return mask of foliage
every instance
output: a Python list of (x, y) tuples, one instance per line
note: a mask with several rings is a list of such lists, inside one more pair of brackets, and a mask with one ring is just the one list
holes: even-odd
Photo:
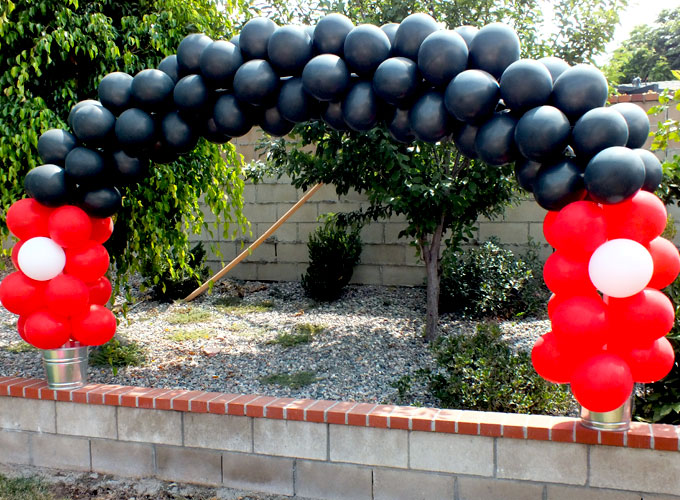
[[(208, 278), (210, 271), (205, 262), (206, 251), (203, 246), (202, 242), (198, 242), (190, 251), (187, 256), (187, 265), (190, 271), (185, 268), (178, 269), (173, 272), (168, 264), (162, 262), (157, 267), (147, 260), (142, 263), (142, 273), (148, 283), (152, 283), (151, 288), (153, 298), (160, 301), (169, 302), (184, 298), (196, 289)], [(155, 277), (159, 277), (156, 282)]]
[(260, 383), (268, 385), (278, 385), (288, 387), (292, 389), (298, 389), (315, 382), (318, 380), (314, 372), (304, 371), (288, 373), (277, 373), (264, 376), (260, 378)]
[(177, 342), (192, 341), (207, 339), (211, 337), (211, 330), (207, 328), (200, 329), (182, 329), (176, 330), (171, 333), (168, 338), (173, 341)]
[(502, 339), (499, 326), (492, 323), (483, 323), (478, 325), (476, 334), (470, 335), (461, 334), (448, 337), (440, 337), (432, 346), (438, 369), (424, 372), (431, 392), (447, 408), (518, 413), (563, 414), (568, 413), (571, 403), (569, 391), (565, 386), (553, 384), (542, 379), (533, 368), (529, 354), (525, 352), (516, 352)]
[(227, 314), (232, 314), (237, 316), (241, 316), (246, 314), (266, 312), (270, 310), (274, 307), (274, 303), (270, 300), (266, 300), (251, 304), (232, 303), (234, 301), (226, 301), (231, 302), (223, 305), (218, 304), (217, 307), (220, 312)]
[(47, 484), (38, 478), (30, 477), (22, 477), (10, 478), (0, 473), (0, 498), (6, 500), (53, 500), (54, 496), (49, 491)]
[[(680, 121), (670, 117), (670, 109), (680, 109), (680, 89), (676, 90), (667, 89), (659, 95), (659, 104), (650, 108), (648, 113), (652, 115), (661, 115), (658, 123), (657, 130), (653, 131), (653, 141), (650, 150), (663, 154), (664, 158), (662, 165), (664, 174), (661, 185), (655, 193), (667, 204), (676, 203), (680, 198), (680, 155), (670, 153), (674, 143), (680, 143)], [(675, 78), (680, 80), (680, 71), (673, 71)]]
[(169, 324), (180, 325), (198, 323), (208, 321), (212, 319), (212, 314), (208, 311), (200, 309), (187, 308), (170, 315), (167, 320)]
[[(111, 0), (47, 0), (23, 1), (0, 1), (0, 186), (0, 203), (3, 208), (0, 218), (0, 231), (3, 237), (7, 234), (3, 213), (10, 204), (23, 196), (22, 178), (29, 170), (38, 165), (37, 140), (41, 133), (50, 128), (67, 128), (65, 120), (71, 107), (79, 100), (96, 97), (97, 84), (105, 74), (116, 70), (134, 74), (142, 69), (155, 67), (163, 57), (174, 52), (185, 34), (200, 31), (214, 37), (229, 37), (233, 28), (233, 21), (245, 5), (242, 0), (225, 0), (217, 4), (210, 0), (133, 0), (126, 2)], [(195, 151), (174, 164), (155, 164), (144, 181), (123, 190), (123, 208), (117, 217), (115, 234), (107, 245), (117, 269), (117, 285), (123, 284), (128, 273), (145, 270), (155, 284), (159, 283), (162, 269), (176, 279), (179, 268), (191, 274), (189, 234), (211, 229), (199, 207), (199, 197), (216, 216), (215, 226), (226, 236), (247, 225), (241, 211), (243, 183), (240, 177), (241, 159), (232, 145), (220, 147), (201, 140)]]
[(285, 332), (280, 334), (274, 339), (268, 342), (270, 344), (277, 344), (285, 348), (288, 347), (293, 347), (301, 344), (310, 343), (315, 336), (325, 331), (326, 327), (322, 325), (307, 323), (301, 323), (295, 325), (291, 333)]
[(605, 69), (608, 79), (613, 82), (622, 84), (631, 82), (635, 77), (639, 77), (643, 81), (661, 81), (673, 79), (672, 69), (680, 70), (680, 7), (673, 10), (669, 9), (661, 11), (654, 25), (640, 25), (634, 28), (629, 39), (623, 42), (621, 46), (617, 48)]
[(312, 299), (323, 301), (333, 301), (340, 296), (352, 277), (354, 267), (359, 263), (362, 246), (359, 234), (361, 226), (357, 225), (352, 226), (338, 225), (336, 218), (330, 213), (326, 218), (325, 223), (310, 234), (307, 245), (309, 257), (309, 265), (301, 281), (305, 293)]
[(457, 312), (466, 316), (477, 317), (490, 316), (507, 318), (512, 316), (535, 315), (544, 311), (549, 294), (542, 282), (541, 263), (537, 253), (537, 244), (531, 242), (529, 250), (524, 257), (516, 257), (511, 250), (502, 248), (495, 238), (479, 246), (458, 253), (449, 248), (443, 251), (440, 306), (441, 312)]
[(89, 363), (93, 366), (111, 366), (114, 377), (118, 372), (118, 368), (129, 366), (140, 366), (144, 364), (146, 360), (146, 355), (143, 348), (133, 341), (122, 341), (115, 337), (111, 341), (101, 346), (96, 347), (90, 351)]

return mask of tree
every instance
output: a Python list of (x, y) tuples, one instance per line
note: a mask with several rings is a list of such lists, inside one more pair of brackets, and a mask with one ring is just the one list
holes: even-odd
[(663, 10), (659, 15), (654, 25), (641, 25), (634, 28), (628, 40), (624, 41), (620, 47), (616, 49), (605, 70), (611, 82), (623, 84), (632, 82), (635, 77), (639, 77), (643, 81), (661, 81), (674, 79), (671, 70), (680, 68), (680, 7), (673, 10)]
[[(213, 0), (134, 0), (123, 2), (112, 0), (35, 0), (5, 1), (0, 4), (0, 187), (0, 202), (3, 208), (0, 229), (3, 238), (8, 234), (3, 215), (11, 203), (23, 196), (22, 178), (31, 169), (41, 163), (37, 153), (37, 140), (41, 133), (51, 128), (67, 128), (65, 120), (71, 107), (78, 101), (96, 97), (97, 84), (106, 73), (123, 70), (133, 75), (140, 70), (155, 67), (164, 56), (174, 53), (183, 37), (192, 32), (204, 32), (213, 37), (229, 38), (244, 6), (241, 0), (227, 0), (217, 5)], [(128, 273), (148, 268), (157, 280), (159, 269), (168, 269), (173, 276), (180, 269), (188, 270), (189, 232), (199, 233), (202, 228), (211, 231), (198, 205), (201, 198), (217, 218), (216, 228), (222, 223), (225, 236), (246, 224), (241, 212), (243, 187), (240, 158), (231, 144), (221, 148), (202, 139), (195, 151), (172, 164), (155, 164), (147, 178), (123, 192), (123, 208), (117, 217), (116, 229), (109, 248), (121, 282)]]

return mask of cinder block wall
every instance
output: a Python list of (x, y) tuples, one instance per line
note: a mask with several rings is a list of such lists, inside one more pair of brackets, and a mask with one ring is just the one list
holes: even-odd
[[(348, 212), (367, 206), (365, 195), (353, 192), (341, 197), (337, 195), (333, 186), (324, 186), (270, 238), (230, 272), (229, 277), (251, 280), (296, 281), (304, 273), (308, 264), (307, 243), (309, 234), (318, 226), (317, 217), (329, 212)], [(407, 238), (398, 238), (398, 234), (405, 228), (405, 218), (395, 217), (388, 220), (369, 224), (363, 229), (361, 236), (364, 245), (360, 263), (351, 279), (355, 283), (391, 285), (422, 285), (425, 281), (425, 273), (422, 261), (417, 258), (415, 248)], [(211, 252), (208, 259), (210, 265), (215, 271), (237, 256), (250, 243), (262, 234), (305, 194), (292, 186), (289, 179), (285, 177), (279, 180), (267, 179), (260, 185), (246, 184), (244, 213), (251, 223), (251, 234), (241, 235), (235, 240), (212, 240), (222, 253), (221, 259)], [(517, 253), (525, 253), (529, 239), (541, 244), (541, 258), (547, 258), (551, 251), (542, 234), (542, 222), (546, 212), (536, 204), (530, 195), (517, 205), (508, 207), (504, 216), (495, 220), (479, 219), (474, 237), (478, 243), (493, 237)], [(255, 129), (248, 134), (232, 141), (243, 156), (246, 162), (258, 159), (256, 145), (261, 132)], [(635, 98), (645, 111), (659, 102), (657, 93), (643, 96), (625, 96), (620, 99)], [(676, 220), (680, 222), (680, 208), (670, 207)], [(680, 120), (680, 111), (672, 109), (669, 116)], [(208, 242), (206, 234), (195, 238)], [(649, 148), (650, 138), (645, 147)]]

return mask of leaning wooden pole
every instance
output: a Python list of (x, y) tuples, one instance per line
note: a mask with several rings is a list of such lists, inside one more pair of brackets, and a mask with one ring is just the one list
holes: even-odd
[(230, 263), (204, 283), (184, 299), (186, 301), (191, 301), (203, 293), (209, 288), (210, 284), (219, 280), (225, 275), (268, 238), (289, 218), (303, 205), (310, 199), (310, 197), (324, 185), (320, 182), (308, 190), (300, 200), (299, 200), (281, 217), (264, 233), (247, 248), (231, 261)]

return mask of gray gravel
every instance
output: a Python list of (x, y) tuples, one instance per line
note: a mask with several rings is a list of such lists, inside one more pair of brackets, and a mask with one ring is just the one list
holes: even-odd
[[(422, 367), (432, 366), (433, 360), (427, 345), (422, 339), (425, 311), (425, 291), (421, 288), (370, 286), (350, 286), (344, 296), (334, 303), (316, 303), (305, 297), (299, 282), (266, 283), (226, 280), (215, 286), (212, 294), (206, 294), (191, 303), (159, 303), (140, 296), (125, 318), (119, 313), (118, 337), (140, 344), (146, 352), (147, 360), (143, 366), (122, 368), (115, 377), (109, 367), (89, 367), (89, 382), (239, 393), (256, 393), (285, 397), (343, 400), (394, 404), (403, 403), (392, 383)], [(0, 307), (0, 375), (44, 378), (40, 355), (35, 349), (20, 353), (23, 344), (15, 329), (17, 317)], [(508, 339), (520, 349), (530, 349), (537, 337), (550, 329), (547, 319), (501, 322), (501, 327)], [(323, 330), (313, 335), (310, 342), (286, 348), (274, 341), (282, 334), (291, 334), (303, 323)], [(444, 335), (474, 332), (477, 323), (444, 314), (439, 323)], [(307, 371), (312, 383), (295, 388), (261, 380), (267, 375), (292, 374)], [(203, 316), (202, 321), (186, 324), (175, 324), (186, 314)], [(416, 394), (411, 403), (437, 405), (423, 394)], [(203, 339), (176, 340), (198, 330)], [(239, 306), (229, 307), (223, 304), (239, 300)]]

